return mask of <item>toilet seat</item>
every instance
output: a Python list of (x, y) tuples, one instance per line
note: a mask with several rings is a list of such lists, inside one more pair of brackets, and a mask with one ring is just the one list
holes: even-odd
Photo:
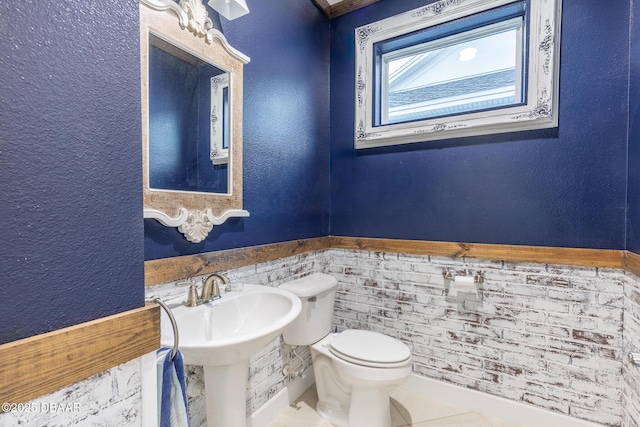
[(361, 330), (346, 330), (336, 336), (330, 341), (329, 350), (335, 356), (345, 361), (364, 366), (380, 368), (394, 368), (403, 366), (409, 363), (411, 356), (410, 349), (403, 343), (396, 339), (376, 332)]

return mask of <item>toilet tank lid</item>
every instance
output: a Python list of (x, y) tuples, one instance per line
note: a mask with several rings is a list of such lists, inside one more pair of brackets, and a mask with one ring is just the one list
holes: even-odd
[(337, 279), (333, 276), (321, 273), (316, 273), (281, 284), (279, 288), (286, 290), (294, 294), (300, 298), (309, 298), (336, 287), (337, 285)]

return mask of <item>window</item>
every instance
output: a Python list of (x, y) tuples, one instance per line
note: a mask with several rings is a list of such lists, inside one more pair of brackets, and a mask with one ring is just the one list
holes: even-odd
[(523, 100), (522, 86), (523, 78), (523, 55), (522, 34), (524, 15), (515, 18), (418, 44), (380, 54), (381, 67), (379, 67), (382, 97), (379, 106), (381, 119), (378, 124), (397, 123), (520, 104)]
[(412, 11), (356, 29), (356, 111), (355, 138), (356, 148), (360, 148), (557, 126), (557, 102), (560, 0), (535, 1), (521, 0), (443, 0)]
[(229, 73), (224, 73), (211, 78), (211, 96), (210, 159), (214, 165), (223, 165), (228, 163), (229, 159), (229, 145), (230, 131), (229, 122), (230, 118), (229, 103)]

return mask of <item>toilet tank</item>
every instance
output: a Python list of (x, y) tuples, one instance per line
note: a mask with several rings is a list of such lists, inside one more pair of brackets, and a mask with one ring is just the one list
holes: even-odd
[(318, 341), (331, 332), (334, 305), (337, 282), (336, 278), (330, 275), (320, 273), (316, 273), (295, 280), (283, 283), (278, 287), (293, 293), (301, 299), (302, 308), (298, 317), (283, 330), (283, 338), (286, 344), (293, 345), (309, 345)]

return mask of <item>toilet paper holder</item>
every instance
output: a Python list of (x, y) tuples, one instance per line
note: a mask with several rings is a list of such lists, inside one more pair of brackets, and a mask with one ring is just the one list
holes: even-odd
[(456, 303), (459, 311), (476, 312), (481, 308), (483, 299), (483, 289), (484, 277), (481, 271), (477, 271), (474, 277), (471, 273), (467, 274), (456, 275), (456, 270), (444, 268), (442, 272), (444, 280), (444, 292), (445, 300), (450, 303)]
[[(442, 272), (444, 280), (454, 280), (455, 282), (455, 278), (456, 276), (455, 271), (449, 270), (451, 269), (444, 268)], [(474, 283), (477, 284), (484, 283), (484, 277), (481, 270), (480, 272), (479, 269), (474, 277)]]

